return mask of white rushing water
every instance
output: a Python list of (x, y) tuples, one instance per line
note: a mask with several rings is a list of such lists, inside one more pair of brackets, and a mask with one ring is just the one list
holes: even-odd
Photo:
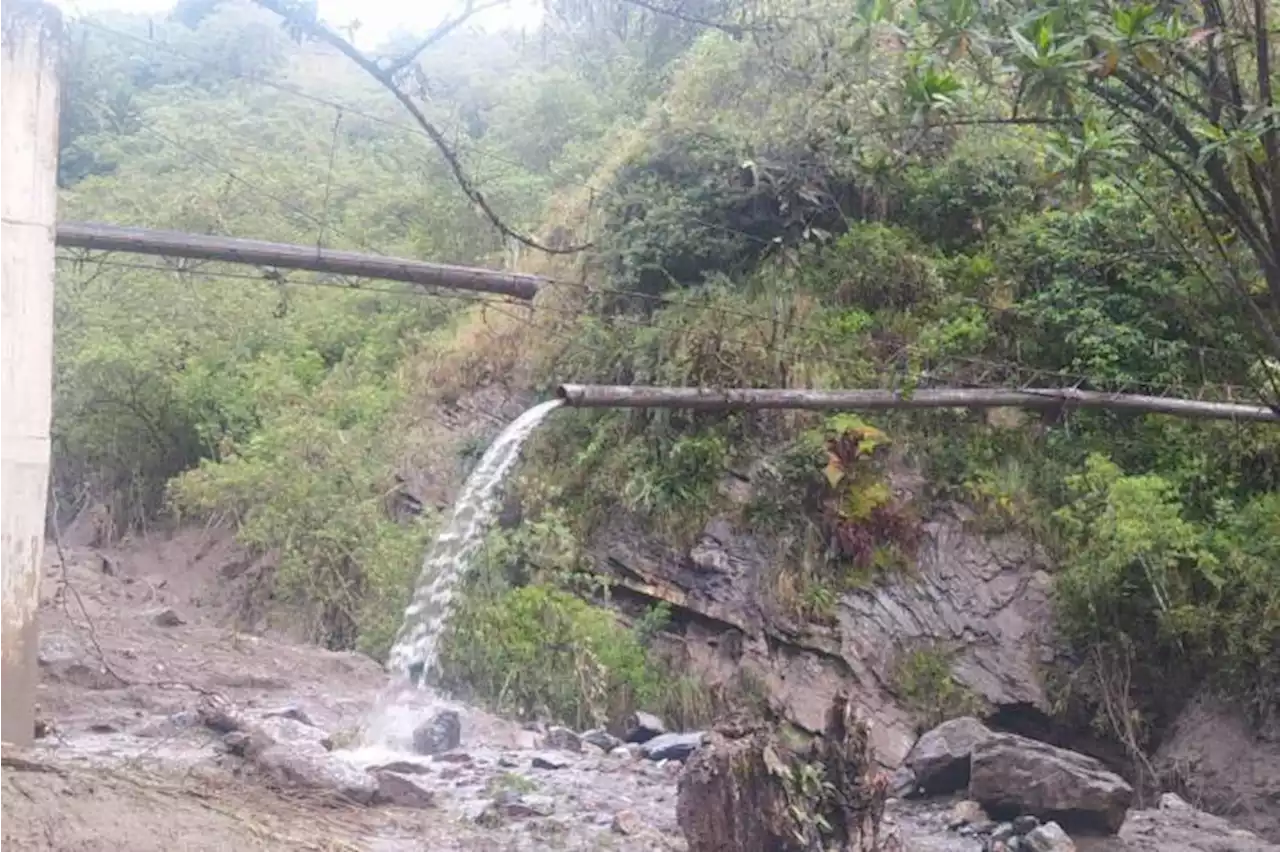
[(551, 400), (529, 409), (505, 428), (490, 446), (465, 482), (450, 518), (427, 553), (413, 598), (406, 611), (403, 625), (389, 654), (388, 667), (394, 681), (417, 680), (430, 674), (436, 666), (439, 638), (446, 624), (458, 583), (465, 575), (483, 542), (484, 536), (498, 509), (499, 490), (518, 458), (523, 445), (536, 428), (563, 401)]

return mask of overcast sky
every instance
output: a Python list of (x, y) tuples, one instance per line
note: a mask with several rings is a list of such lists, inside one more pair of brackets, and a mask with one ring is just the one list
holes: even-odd
[[(320, 16), (329, 23), (343, 26), (355, 19), (362, 23), (356, 39), (363, 50), (375, 47), (399, 27), (420, 33), (440, 21), (446, 13), (460, 5), (457, 0), (319, 0)], [(166, 14), (174, 4), (174, 0), (52, 0), (69, 15), (84, 14), (107, 9), (157, 15)], [(496, 29), (504, 27), (518, 28), (535, 24), (541, 17), (541, 6), (538, 0), (511, 0), (506, 6), (484, 12), (474, 18), (474, 23), (487, 29)]]

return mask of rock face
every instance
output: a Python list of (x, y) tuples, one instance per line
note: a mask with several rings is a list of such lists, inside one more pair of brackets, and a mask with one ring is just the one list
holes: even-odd
[(992, 732), (975, 717), (963, 717), (946, 722), (923, 735), (915, 744), (903, 763), (914, 775), (915, 783), (925, 795), (949, 793), (964, 789), (970, 784), (970, 757), (976, 746), (992, 737)]
[(1203, 695), (1190, 702), (1177, 719), (1155, 756), (1154, 763), (1167, 788), (1184, 790), (1190, 798), (1214, 812), (1230, 818), (1236, 824), (1280, 844), (1280, 718), (1256, 730), (1237, 708), (1209, 695)]
[(686, 622), (684, 640), (676, 650), (687, 656), (687, 665), (710, 684), (728, 684), (748, 671), (792, 721), (813, 733), (822, 730), (824, 709), (835, 692), (851, 687), (874, 721), (872, 736), (878, 760), (892, 768), (903, 760), (917, 737), (916, 720), (900, 706), (892, 684), (901, 653), (916, 647), (938, 648), (949, 656), (955, 680), (988, 706), (1049, 709), (1037, 672), (1048, 651), (1040, 633), (1050, 624), (1050, 577), (1037, 550), (1017, 535), (984, 535), (965, 528), (966, 513), (957, 509), (926, 522), (916, 570), (908, 577), (847, 594), (839, 601), (836, 627), (791, 623), (777, 611), (768, 585), (776, 562), (773, 542), (741, 530), (725, 518), (712, 519), (691, 549), (675, 551), (644, 531), (643, 524), (620, 513), (611, 518), (590, 544), (594, 560), (626, 588), (699, 616)]
[(1133, 790), (1125, 781), (1091, 758), (1016, 735), (1000, 734), (992, 736), (974, 746), (970, 766), (969, 798), (979, 801), (993, 817), (1032, 814), (1042, 819), (1056, 821), (1069, 831), (1088, 833), (1117, 833), (1133, 800)]

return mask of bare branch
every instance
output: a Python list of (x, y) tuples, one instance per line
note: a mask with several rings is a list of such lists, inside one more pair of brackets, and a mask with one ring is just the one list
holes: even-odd
[(478, 13), (507, 4), (508, 0), (491, 0), (491, 2), (477, 4), (472, 0), (468, 0), (464, 8), (454, 17), (446, 20), (421, 39), (417, 44), (397, 58), (391, 61), (382, 70), (390, 78), (394, 78), (400, 71), (416, 60), (421, 53), (444, 38)]
[(260, 6), (278, 15), (288, 23), (316, 39), (336, 49), (375, 79), (396, 98), (435, 145), (445, 159), (462, 191), (483, 213), (500, 233), (529, 247), (551, 254), (574, 254), (591, 247), (590, 243), (553, 248), (509, 226), (488, 202), (466, 173), (456, 152), (451, 148), (445, 135), (425, 114), (408, 94), (398, 86), (392, 76), (375, 61), (364, 54), (342, 36), (318, 20), (297, 16), (286, 4), (286, 0), (253, 0)]

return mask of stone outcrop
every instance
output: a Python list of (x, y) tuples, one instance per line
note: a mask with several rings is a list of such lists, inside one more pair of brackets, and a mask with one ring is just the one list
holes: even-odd
[(746, 672), (760, 682), (787, 717), (808, 731), (820, 731), (827, 702), (839, 689), (852, 688), (874, 721), (872, 736), (878, 760), (897, 767), (915, 742), (918, 722), (902, 706), (894, 684), (895, 667), (903, 651), (923, 647), (939, 649), (952, 661), (952, 677), (988, 707), (1049, 709), (1038, 672), (1043, 661), (1052, 658), (1039, 633), (1049, 622), (1051, 580), (1036, 549), (1015, 535), (987, 535), (970, 529), (959, 508), (926, 522), (916, 570), (884, 584), (846, 594), (840, 603), (834, 627), (793, 623), (775, 609), (769, 588), (776, 559), (772, 543), (721, 518), (712, 520), (688, 550), (675, 550), (645, 532), (642, 524), (622, 513), (615, 514), (594, 539), (590, 549), (596, 566), (614, 577), (618, 594), (668, 602), (683, 626), (683, 643), (678, 650), (705, 681), (726, 684)]
[(1095, 760), (1080, 754), (1015, 735), (997, 734), (977, 743), (971, 752), (969, 797), (981, 803), (988, 813), (997, 818), (1027, 814), (1056, 822), (1069, 831), (1087, 833), (1117, 833), (1134, 798), (1129, 784)]
[(1248, 829), (1280, 844), (1280, 718), (1259, 728), (1250, 724), (1240, 709), (1206, 693), (1190, 702), (1176, 720), (1155, 756), (1154, 763), (1166, 787), (1183, 791), (1190, 799)]

